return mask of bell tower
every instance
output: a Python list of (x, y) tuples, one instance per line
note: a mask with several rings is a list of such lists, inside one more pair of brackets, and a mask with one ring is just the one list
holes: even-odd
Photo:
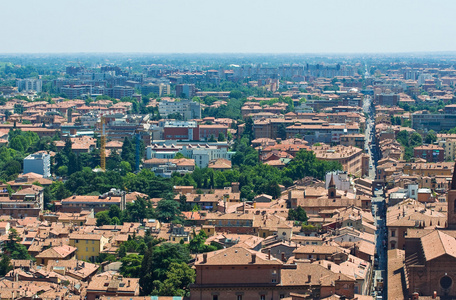
[[(331, 178), (328, 187), (328, 197), (331, 198), (335, 198), (336, 196), (336, 191), (337, 191), (335, 182), (334, 181), (333, 174), (331, 174)], [(456, 191), (455, 192), (456, 194)]]
[(455, 164), (452, 179), (451, 185), (447, 195), (448, 215), (447, 214), (448, 223), (447, 221), (448, 227), (448, 229), (452, 229), (455, 230), (456, 228), (456, 162)]

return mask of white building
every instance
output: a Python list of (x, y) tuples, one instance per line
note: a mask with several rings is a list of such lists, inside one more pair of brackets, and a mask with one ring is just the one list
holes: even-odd
[(42, 90), (42, 80), (38, 79), (19, 79), (16, 81), (16, 85), (17, 87), (19, 92), (26, 91), (34, 91), (38, 93), (40, 93)]
[(197, 119), (201, 119), (201, 107), (200, 103), (189, 100), (173, 101), (175, 100), (161, 100), (158, 105), (159, 112), (162, 117), (166, 117), (171, 114), (178, 113), (183, 116), (184, 120)]
[(42, 175), (46, 178), (51, 176), (50, 169), (50, 155), (44, 152), (36, 152), (38, 153), (31, 154), (24, 158), (23, 165), (24, 165), (23, 172), (24, 174), (32, 172), (38, 174)]
[(174, 158), (177, 153), (181, 153), (184, 157), (196, 160), (194, 164), (200, 168), (208, 167), (210, 161), (222, 158), (230, 161), (235, 152), (229, 151), (225, 148), (218, 148), (217, 146), (201, 145), (190, 145), (186, 145), (165, 151), (157, 151), (153, 150), (150, 146), (146, 148), (146, 158), (149, 159), (153, 158), (166, 159), (170, 159)]
[(325, 180), (325, 188), (328, 189), (330, 180), (332, 175), (336, 186), (336, 189), (339, 190), (344, 191), (348, 193), (356, 194), (356, 191), (354, 187), (354, 183), (353, 178), (347, 175), (349, 174), (345, 171), (336, 171), (332, 172), (328, 172), (326, 175)]

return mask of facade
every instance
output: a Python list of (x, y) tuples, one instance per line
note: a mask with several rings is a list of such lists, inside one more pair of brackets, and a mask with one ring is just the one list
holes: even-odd
[(414, 148), (414, 157), (417, 158), (421, 158), (427, 161), (428, 162), (443, 162), (445, 158), (444, 153), (444, 148), (437, 145), (421, 145), (423, 146), (418, 146)]
[(141, 92), (143, 95), (154, 94), (160, 97), (162, 96), (171, 94), (171, 91), (170, 86), (171, 85), (162, 83), (156, 84), (154, 84), (150, 83), (152, 84), (143, 85), (141, 88)]
[(218, 139), (220, 133), (222, 133), (226, 139), (228, 131), (228, 126), (226, 125), (199, 125), (199, 136), (200, 140), (207, 141), (211, 139), (212, 138), (216, 140)]
[(267, 254), (234, 246), (229, 248), (200, 255), (195, 263), (196, 273), (195, 283), (190, 286), (191, 300), (223, 300), (227, 299), (252, 300), (280, 299), (291, 296), (291, 293), (306, 294), (313, 299), (318, 299), (328, 297), (334, 294), (348, 298), (353, 298), (354, 292), (355, 280), (343, 274), (331, 271), (331, 267), (324, 266), (320, 264), (313, 264), (309, 262), (299, 262), (288, 264)]
[(400, 99), (400, 96), (401, 95), (392, 93), (393, 94), (379, 94), (375, 96), (375, 103), (382, 106), (397, 106), (398, 103)]
[(110, 206), (115, 205), (119, 206), (121, 210), (125, 209), (126, 203), (126, 197), (125, 192), (117, 191), (112, 191), (99, 196), (79, 196), (75, 195), (62, 200), (56, 203), (56, 210), (58, 211), (70, 213), (79, 213), (85, 210), (92, 210), (96, 213), (101, 211), (108, 210)]
[(344, 146), (353, 146), (362, 149), (364, 149), (365, 143), (365, 135), (363, 134), (348, 134), (340, 136), (340, 144)]
[(162, 117), (166, 117), (171, 114), (179, 113), (185, 119), (183, 120), (200, 119), (201, 117), (201, 107), (200, 103), (189, 100), (173, 101), (175, 100), (161, 100), (158, 105), (159, 112)]
[(199, 133), (199, 128), (197, 123), (193, 121), (166, 121), (163, 127), (163, 137), (165, 140), (196, 141), (200, 140)]
[(444, 130), (449, 130), (455, 127), (456, 121), (456, 114), (449, 114), (443, 113), (435, 114), (431, 114), (426, 111), (416, 112), (411, 115), (412, 128), (416, 130), (433, 130), (437, 132)]
[(113, 98), (120, 99), (124, 97), (132, 97), (135, 93), (135, 89), (131, 87), (127, 86), (115, 86), (112, 88), (108, 88), (106, 89), (106, 93), (109, 97)]
[(38, 93), (40, 93), (42, 90), (42, 80), (40, 79), (36, 79), (30, 78), (32, 79), (19, 79), (16, 81), (16, 85), (18, 89), (19, 92), (28, 91), (34, 91)]
[(177, 84), (175, 88), (176, 97), (180, 97), (184, 98), (191, 99), (196, 95), (196, 89), (194, 84)]
[(328, 145), (324, 145), (320, 146), (313, 146), (312, 149), (318, 159), (329, 161), (337, 161), (341, 163), (344, 171), (356, 176), (362, 176), (368, 173), (368, 164), (369, 156), (362, 151), (364, 150), (351, 146), (348, 147), (342, 146), (329, 147)]
[(286, 138), (294, 138), (299, 135), (310, 144), (319, 143), (339, 143), (342, 135), (349, 134), (359, 134), (359, 124), (333, 124), (311, 125), (306, 125), (298, 123), (297, 124), (286, 127)]
[(456, 134), (437, 134), (437, 144), (442, 147), (444, 148), (444, 157), (445, 161), (454, 161), (456, 157)]
[(103, 250), (105, 245), (108, 243), (108, 238), (100, 234), (90, 234), (80, 233), (76, 232), (69, 235), (69, 245), (77, 248), (76, 253), (76, 259), (90, 261), (95, 261)]
[(43, 175), (44, 179), (51, 176), (50, 169), (50, 155), (44, 152), (36, 152), (38, 153), (31, 154), (24, 158), (23, 165), (23, 172), (24, 174), (32, 172), (38, 174)]

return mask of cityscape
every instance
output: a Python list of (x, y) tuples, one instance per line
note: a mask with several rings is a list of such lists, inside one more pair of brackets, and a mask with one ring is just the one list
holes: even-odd
[(452, 15), (456, 2), (392, 1), (369, 3), (359, 0), (310, 2), (287, 0), (280, 4), (269, 1), (156, 1), (84, 0), (73, 2), (23, 0), (1, 3), (5, 13), (0, 22), (5, 31), (0, 49), (0, 300), (400, 300), (456, 299), (456, 43), (450, 37), (456, 21)]

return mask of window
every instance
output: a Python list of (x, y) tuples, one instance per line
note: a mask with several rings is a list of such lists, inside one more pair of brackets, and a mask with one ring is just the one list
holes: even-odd
[(264, 295), (260, 295), (260, 300), (265, 300), (266, 298), (266, 296)]
[(280, 300), (281, 299), (285, 297), (285, 295), (284, 294), (280, 294), (279, 298), (280, 296)]
[(440, 279), (440, 284), (443, 289), (449, 289), (452, 284), (452, 280), (449, 276), (445, 276)]
[(86, 252), (88, 252), (88, 247), (86, 247)]
[(212, 297), (213, 300), (218, 300), (218, 295), (213, 295), (213, 299)]
[(242, 295), (237, 295), (237, 300), (242, 300)]
[(395, 235), (395, 230), (391, 230), (391, 237), (395, 237), (396, 233)]

